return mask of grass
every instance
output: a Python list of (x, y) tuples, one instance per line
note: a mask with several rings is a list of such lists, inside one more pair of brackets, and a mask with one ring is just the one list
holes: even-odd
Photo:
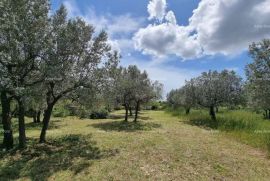
[(25, 151), (19, 151), (15, 149), (9, 152), (0, 151), (0, 180), (107, 180), (226, 180), (269, 180), (270, 176), (270, 162), (265, 152), (230, 138), (219, 131), (191, 124), (186, 124), (186, 118), (179, 118), (164, 113), (164, 111), (149, 111), (141, 113), (141, 118), (137, 124), (123, 122), (123, 111), (114, 113), (108, 120), (101, 120), (79, 119), (75, 117), (55, 118), (52, 121), (52, 126), (48, 132), (48, 144), (37, 144), (37, 140), (40, 132), (40, 126), (32, 125), (28, 119), (27, 127), (28, 147)]
[(259, 148), (270, 151), (270, 120), (264, 119), (262, 114), (257, 114), (253, 112), (245, 110), (233, 110), (221, 109), (217, 116), (217, 123), (212, 121), (208, 113), (208, 110), (192, 110), (189, 115), (185, 115), (184, 110), (180, 108), (176, 109), (167, 109), (166, 111), (170, 113), (175, 116), (177, 116), (182, 119), (189, 124), (194, 125), (208, 129), (214, 129), (222, 131), (225, 134), (229, 136), (246, 144)]

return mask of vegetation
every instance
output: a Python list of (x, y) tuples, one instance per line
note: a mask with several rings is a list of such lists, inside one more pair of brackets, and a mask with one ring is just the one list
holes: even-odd
[[(0, 83), (2, 114), (2, 119), (4, 136), (3, 145), (7, 150), (13, 148), (13, 140), (12, 117), (14, 112), (19, 121), (19, 147), (23, 149), (26, 145), (25, 118), (26, 115), (33, 117), (33, 122), (39, 123), (43, 111), (42, 126), (39, 142), (42, 143), (46, 142), (46, 133), (50, 122), (51, 116), (60, 117), (70, 115), (71, 112), (82, 117), (107, 118), (106, 111), (98, 111), (106, 108), (111, 112), (112, 102), (117, 103), (117, 96), (121, 94), (118, 89), (128, 90), (129, 109), (131, 113), (132, 111), (130, 106), (133, 102), (135, 110), (135, 122), (137, 119), (140, 105), (158, 97), (161, 87), (159, 83), (152, 83), (146, 72), (142, 72), (135, 66), (131, 66), (127, 69), (118, 67), (120, 56), (118, 52), (112, 51), (107, 38), (107, 33), (103, 31), (99, 33), (95, 32), (93, 27), (80, 18), (71, 19), (67, 17), (67, 9), (62, 5), (53, 15), (49, 14), (49, 0), (28, 0), (10, 1), (6, 0), (1, 3), (1, 44), (0, 65), (1, 72), (0, 77)], [(78, 108), (65, 112), (53, 108), (60, 100)], [(16, 109), (11, 109), (12, 104), (16, 104)], [(125, 80), (119, 79), (124, 74)], [(111, 90), (107, 88), (111, 86)], [(117, 93), (115, 97), (113, 93)], [(106, 97), (110, 94), (110, 98)]]
[[(52, 118), (50, 126), (47, 134), (47, 144), (37, 144), (41, 124), (33, 124), (31, 119), (26, 119), (26, 129), (27, 135), (32, 138), (28, 141), (27, 149), (23, 151), (12, 150), (7, 152), (1, 152), (0, 171), (1, 180), (67, 180), (71, 179), (80, 180), (170, 180), (172, 179), (179, 180), (183, 178), (193, 180), (227, 179), (232, 180), (267, 180), (269, 177), (269, 168), (270, 164), (264, 152), (231, 139), (222, 133), (211, 129), (204, 129), (188, 124), (184, 118), (179, 118), (166, 114), (162, 111), (142, 111), (139, 117), (140, 121), (136, 124), (133, 122), (123, 122), (124, 118), (124, 111), (118, 111), (111, 115), (111, 119), (99, 120), (79, 119), (75, 117), (57, 118)], [(15, 139), (17, 142), (18, 131), (14, 130)]]
[(250, 110), (229, 110), (225, 108), (220, 108), (219, 112), (217, 115), (217, 122), (213, 121), (208, 115), (207, 110), (203, 109), (198, 109), (193, 111), (188, 115), (184, 114), (184, 110), (180, 108), (173, 109), (168, 107), (165, 111), (175, 116), (177, 116), (184, 120), (189, 124), (198, 126), (203, 128), (208, 129), (218, 130), (229, 136), (246, 144), (259, 148), (263, 150), (267, 150), (270, 152), (269, 146), (270, 142), (269, 143), (270, 133), (269, 131), (270, 127), (270, 122), (264, 119), (262, 115)]
[[(2, 142), (0, 153), (0, 180), (26, 180), (64, 180), (72, 178), (87, 180), (179, 180), (186, 178), (198, 180), (224, 180), (224, 177), (234, 180), (269, 180), (269, 160), (265, 159), (265, 151), (270, 148), (270, 39), (252, 43), (249, 48), (249, 53), (253, 60), (246, 68), (246, 80), (233, 71), (225, 70), (220, 71), (210, 70), (185, 82), (185, 85), (168, 93), (166, 102), (162, 102), (163, 85), (157, 81), (151, 80), (146, 72), (133, 65), (126, 67), (119, 66), (121, 55), (112, 48), (106, 31), (96, 32), (94, 25), (90, 25), (80, 17), (70, 18), (64, 5), (54, 12), (50, 12), (50, 0), (1, 0), (0, 7), (0, 92)], [(174, 117), (161, 111), (166, 106), (166, 111), (178, 117)], [(129, 118), (134, 119), (130, 123)]]

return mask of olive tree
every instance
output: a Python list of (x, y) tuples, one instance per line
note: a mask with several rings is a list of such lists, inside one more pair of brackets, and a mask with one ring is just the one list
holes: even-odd
[[(0, 31), (1, 51), (0, 55), (1, 73), (1, 80), (2, 100), (7, 103), (1, 106), (6, 106), (3, 110), (9, 112), (8, 103), (5, 95), (10, 95), (10, 98), (16, 99), (18, 106), (19, 134), (19, 145), (21, 148), (25, 146), (26, 139), (25, 130), (25, 122), (24, 118), (25, 110), (25, 101), (27, 93), (30, 87), (34, 85), (40, 81), (39, 71), (38, 71), (40, 63), (43, 59), (44, 47), (47, 41), (46, 32), (48, 21), (49, 4), (48, 0), (17, 0), (15, 1), (5, 0), (0, 1), (0, 25), (1, 23)], [(4, 120), (5, 128), (5, 132), (9, 132), (10, 128), (10, 121)], [(11, 119), (7, 116), (4, 116), (4, 119)]]
[(114, 82), (112, 85), (113, 89), (112, 94), (113, 92), (112, 97), (114, 97), (115, 101), (116, 104), (120, 104), (124, 106), (125, 110), (125, 121), (128, 121), (128, 112), (133, 102), (133, 95), (134, 87), (129, 68), (125, 68), (121, 67), (115, 71), (115, 77)]
[(236, 104), (238, 103), (238, 99), (237, 97), (242, 95), (243, 88), (242, 79), (238, 76), (236, 75), (234, 71), (229, 71), (225, 70), (220, 73), (216, 71), (215, 71), (204, 72), (198, 77), (191, 80), (194, 81), (195, 91), (195, 97), (197, 104), (198, 104), (203, 107), (209, 108), (209, 115), (210, 113), (212, 119), (216, 121), (216, 114), (215, 107), (217, 107), (221, 105), (227, 105)]
[(167, 102), (175, 108), (179, 106), (182, 107), (186, 108), (185, 109), (186, 114), (189, 114), (192, 107), (196, 105), (195, 94), (195, 89), (194, 85), (193, 80), (189, 81), (186, 81), (186, 83), (182, 88), (170, 91), (167, 96)]
[(163, 87), (163, 85), (157, 81), (153, 82), (150, 80), (146, 71), (141, 72), (136, 66), (129, 66), (129, 72), (132, 83), (133, 88), (132, 99), (134, 101), (135, 105), (135, 115), (134, 122), (137, 122), (138, 114), (140, 109), (140, 105), (147, 103), (152, 100), (156, 100), (161, 99), (162, 95)]
[(46, 130), (47, 130), (54, 105), (61, 99), (69, 95), (78, 90), (88, 88), (97, 88), (101, 86), (101, 84), (104, 71), (107, 67), (106, 62), (111, 61), (110, 51), (110, 47), (107, 41), (107, 34), (103, 31), (96, 36), (95, 37), (94, 27), (88, 24), (80, 18), (72, 19), (67, 19), (67, 12), (64, 6), (62, 5), (51, 18), (50, 23), (50, 28), (49, 44), (46, 53), (46, 59), (42, 65), (45, 78), (43, 85), (46, 92), (46, 108), (44, 112), (43, 125), (40, 137), (40, 143), (45, 142)]
[(247, 84), (248, 94), (250, 98), (249, 102), (251, 106), (255, 108), (259, 108), (265, 110), (265, 117), (269, 119), (270, 119), (270, 40), (266, 39), (260, 42), (256, 43), (252, 43), (249, 47), (249, 53), (252, 58), (253, 58), (253, 62), (249, 64), (246, 66)]

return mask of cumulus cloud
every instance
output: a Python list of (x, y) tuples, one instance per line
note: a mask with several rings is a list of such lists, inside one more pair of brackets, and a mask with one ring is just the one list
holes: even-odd
[(186, 59), (197, 57), (199, 57), (201, 53), (201, 48), (196, 39), (196, 36), (189, 36), (190, 32), (184, 27), (173, 24), (169, 22), (157, 25), (149, 25), (145, 28), (140, 29), (134, 36), (135, 48), (142, 51), (146, 54), (151, 54), (156, 56), (161, 57), (168, 55), (176, 55), (182, 57)]
[[(251, 42), (258, 41), (264, 38), (270, 38), (270, 0), (201, 0), (197, 8), (193, 11), (193, 15), (190, 17), (188, 26), (182, 26), (178, 25), (173, 12), (171, 11), (159, 14), (158, 19), (161, 20), (158, 24), (150, 24), (146, 27), (139, 30), (134, 37), (135, 47), (145, 53), (157, 56), (176, 55), (184, 59), (190, 59), (199, 57), (205, 55), (223, 54), (228, 55), (240, 53), (247, 48)], [(154, 2), (150, 1), (148, 8), (149, 13), (151, 18), (158, 17), (151, 11), (149, 11), (149, 5)], [(168, 5), (162, 5), (165, 7)]]
[(149, 20), (156, 19), (160, 21), (162, 21), (165, 15), (167, 6), (166, 0), (150, 0), (150, 1), (147, 8), (148, 10), (149, 16)]
[(94, 8), (90, 7), (86, 8), (88, 10), (84, 11), (80, 10), (76, 2), (72, 0), (68, 0), (63, 2), (67, 9), (69, 17), (74, 17), (79, 16), (85, 20), (88, 23), (94, 26), (97, 33), (104, 29), (108, 33), (109, 37), (109, 42), (113, 49), (118, 51), (123, 54), (128, 54), (132, 51), (134, 51), (134, 48), (132, 40), (130, 37), (143, 25), (144, 19), (139, 17), (133, 17), (129, 14), (125, 14), (116, 16), (109, 14), (98, 15)]
[(135, 18), (130, 16), (132, 15), (126, 14), (117, 16), (113, 16), (110, 14), (99, 16), (98, 16), (93, 8), (89, 8), (86, 15), (84, 15), (84, 19), (89, 23), (95, 26), (97, 32), (103, 29), (104, 29), (112, 36), (117, 36), (121, 35), (122, 36), (126, 36), (130, 35), (139, 29), (139, 28), (143, 22), (143, 18)]
[(231, 54), (238, 53), (247, 48), (250, 43), (254, 41), (258, 41), (264, 38), (270, 38), (270, 26), (268, 28), (258, 27), (261, 25), (270, 25), (270, 19), (269, 20), (270, 13), (269, 9), (270, 4), (270, 0), (261, 0), (257, 1), (253, 0), (214, 0), (202, 0), (196, 10), (194, 10), (193, 15), (190, 19), (190, 27), (196, 31), (198, 36), (198, 40), (205, 50), (205, 54), (217, 54), (215, 53)]
[(175, 15), (173, 11), (169, 11), (166, 16), (165, 19), (170, 23), (174, 25), (178, 24), (177, 23), (177, 21)]

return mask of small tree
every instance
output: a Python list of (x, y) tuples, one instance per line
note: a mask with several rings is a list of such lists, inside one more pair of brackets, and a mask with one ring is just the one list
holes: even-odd
[[(0, 4), (0, 10), (1, 14), (0, 23), (1, 24), (0, 31), (1, 50), (0, 57), (0, 62), (3, 75), (1, 72), (1, 85), (2, 89), (17, 101), (18, 107), (19, 131), (19, 145), (22, 149), (25, 145), (26, 141), (24, 116), (25, 112), (25, 101), (28, 88), (39, 82), (39, 73), (38, 71), (40, 62), (43, 59), (44, 47), (47, 41), (46, 34), (48, 19), (49, 4), (48, 0), (18, 0), (14, 1), (4, 0)], [(4, 110), (8, 110), (7, 106)]]
[(250, 55), (253, 59), (253, 62), (247, 65), (246, 69), (248, 94), (250, 98), (249, 100), (249, 104), (253, 107), (255, 108), (259, 108), (265, 110), (265, 117), (269, 119), (270, 119), (270, 40), (263, 40), (260, 42), (256, 43), (252, 43), (249, 47), (249, 51)]
[(219, 106), (224, 104), (229, 105), (238, 103), (237, 102), (236, 96), (237, 97), (242, 95), (242, 84), (241, 79), (240, 77), (236, 75), (234, 71), (229, 71), (225, 70), (220, 73), (216, 71), (211, 71), (202, 73), (202, 75), (192, 80), (194, 82), (195, 90), (195, 98), (198, 104), (204, 107), (210, 108), (209, 109), (209, 113), (212, 119), (212, 120), (216, 121), (216, 113), (215, 108)]
[(43, 70), (45, 78), (43, 85), (46, 92), (46, 101), (47, 105), (44, 112), (43, 125), (40, 137), (40, 143), (45, 142), (46, 130), (47, 130), (54, 105), (61, 99), (70, 95), (80, 89), (97, 89), (102, 86), (103, 74), (108, 65), (105, 63), (111, 61), (110, 48), (107, 42), (107, 34), (103, 31), (94, 38), (94, 28), (79, 18), (67, 20), (67, 12), (63, 4), (57, 12), (51, 17), (50, 27), (49, 45), (46, 52), (46, 60), (43, 65), (44, 69)]

